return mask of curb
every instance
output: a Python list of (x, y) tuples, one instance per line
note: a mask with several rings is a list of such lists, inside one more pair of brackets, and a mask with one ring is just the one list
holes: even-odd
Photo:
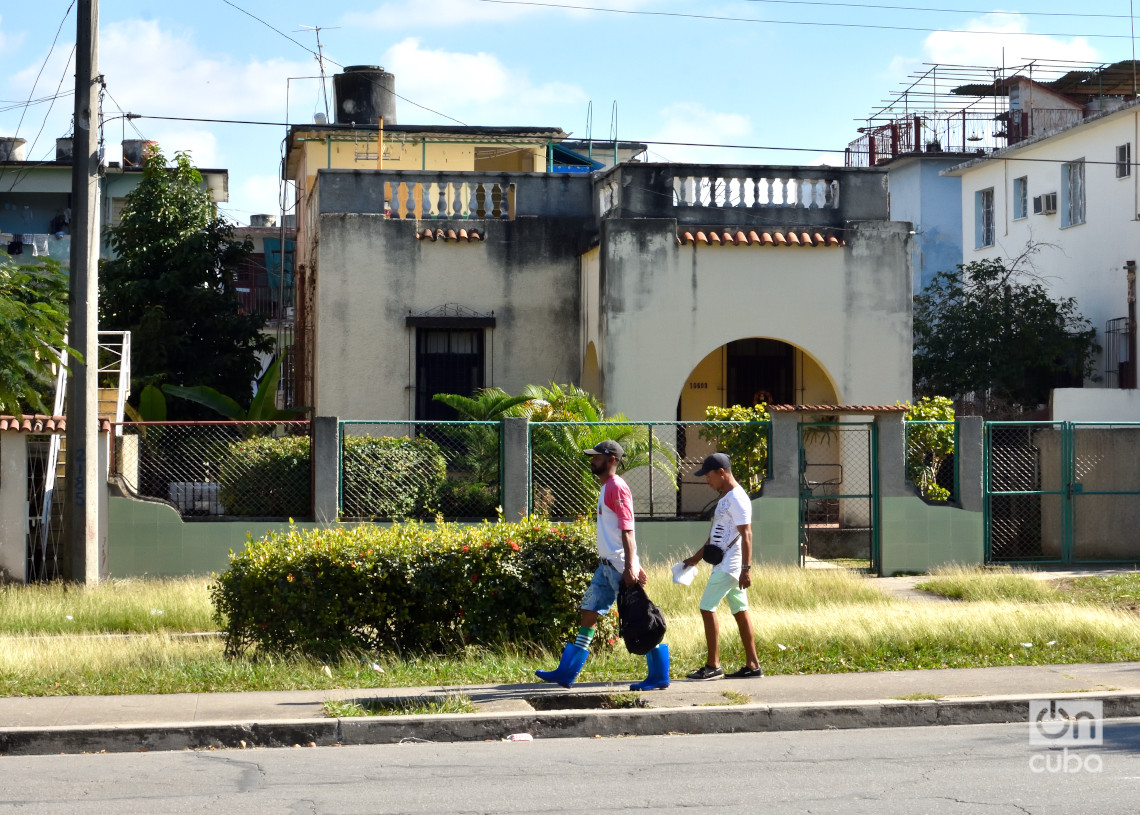
[(1037, 699), (1080, 699), (1102, 701), (1105, 719), (1140, 716), (1140, 693), (1099, 692), (1018, 696), (958, 698), (945, 700), (795, 703), (714, 707), (434, 715), (288, 720), (261, 722), (212, 722), (101, 726), (0, 728), (0, 756), (111, 752), (128, 752), (385, 744), (419, 742), (499, 741), (514, 733), (528, 733), (536, 738), (589, 738), (603, 736), (643, 736), (958, 725), (1029, 722), (1029, 701)]

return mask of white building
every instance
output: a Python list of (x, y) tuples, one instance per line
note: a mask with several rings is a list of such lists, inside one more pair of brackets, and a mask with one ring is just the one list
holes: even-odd
[(1140, 178), (1134, 157), (1140, 133), (1140, 103), (1102, 96), (1088, 101), (1081, 119), (1039, 134), (944, 172), (961, 179), (963, 263), (990, 258), (1012, 259), (1022, 254), (1031, 243), (1039, 247), (1031, 263), (1053, 298), (1075, 298), (1081, 313), (1096, 329), (1101, 351), (1097, 375), (1081, 389), (1060, 389), (1054, 392), (1053, 417), (1059, 420), (1140, 420), (1140, 397), (1136, 391), (1135, 264), (1140, 258)]

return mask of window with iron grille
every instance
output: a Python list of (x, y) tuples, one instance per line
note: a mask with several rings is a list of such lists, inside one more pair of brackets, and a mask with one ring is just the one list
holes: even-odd
[(993, 246), (995, 242), (994, 217), (994, 191), (992, 187), (975, 193), (975, 245), (978, 249)]
[(1062, 165), (1062, 228), (1085, 223), (1085, 163), (1083, 159)]
[(1116, 178), (1126, 178), (1131, 176), (1131, 142), (1116, 146)]
[(1013, 218), (1016, 220), (1028, 217), (1028, 180), (1026, 175), (1013, 180)]
[(432, 398), (437, 393), (451, 393), (471, 397), (477, 389), (484, 387), (484, 330), (480, 328), (421, 328), (416, 329), (416, 420), (447, 420), (457, 418), (454, 410)]

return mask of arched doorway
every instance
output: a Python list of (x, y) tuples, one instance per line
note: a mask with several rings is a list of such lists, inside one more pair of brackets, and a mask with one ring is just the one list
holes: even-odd
[(813, 355), (801, 348), (775, 338), (749, 337), (729, 342), (710, 352), (693, 368), (685, 382), (678, 400), (677, 418), (681, 421), (704, 421), (706, 407), (712, 405), (723, 407), (735, 405), (751, 406), (760, 401), (770, 404), (838, 404), (840, 400), (834, 380)]

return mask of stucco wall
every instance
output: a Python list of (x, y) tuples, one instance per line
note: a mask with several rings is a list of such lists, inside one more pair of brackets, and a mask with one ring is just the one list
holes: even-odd
[(961, 160), (953, 158), (925, 155), (903, 158), (891, 164), (889, 171), (890, 197), (890, 216), (892, 220), (912, 223), (915, 233), (912, 243), (913, 286), (916, 294), (926, 286), (938, 271), (953, 271), (962, 261), (962, 236), (961, 181), (955, 177), (941, 177), (939, 172)]
[[(579, 220), (554, 218), (507, 221), (424, 222), (389, 220), (376, 213), (325, 213), (321, 215), (317, 302), (318, 324), (315, 373), (317, 413), (348, 419), (403, 418), (414, 416), (414, 329), (406, 326), (406, 317), (452, 303), (481, 314), (495, 313), (496, 326), (486, 331), (485, 383), (514, 392), (531, 383), (578, 381), (580, 375), (579, 306)], [(486, 239), (471, 243), (417, 240), (416, 231), (424, 226), (477, 228)]]
[(909, 254), (909, 225), (890, 222), (849, 223), (844, 248), (810, 248), (677, 245), (675, 221), (665, 219), (604, 219), (602, 227), (599, 325), (607, 346), (601, 359), (608, 410), (648, 420), (669, 420), (675, 416), (677, 399), (691, 371), (710, 353), (733, 339), (767, 336), (802, 348), (819, 362), (836, 384), (838, 402), (852, 404), (888, 404), (911, 398), (911, 270)]

